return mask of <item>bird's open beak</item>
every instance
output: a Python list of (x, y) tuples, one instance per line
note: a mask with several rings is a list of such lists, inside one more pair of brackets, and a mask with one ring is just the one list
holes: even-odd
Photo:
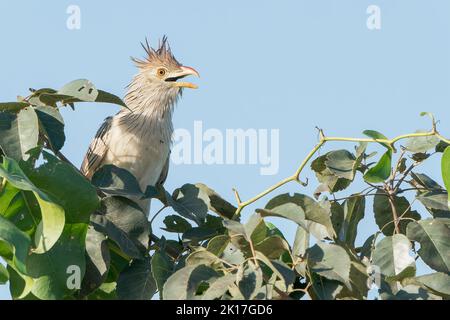
[(181, 66), (178, 71), (171, 76), (171, 77), (166, 79), (166, 81), (172, 81), (174, 87), (187, 88), (196, 89), (199, 87), (198, 86), (194, 84), (189, 82), (185, 82), (177, 81), (178, 80), (191, 75), (198, 77), (200, 77), (199, 73), (193, 68), (185, 66)]

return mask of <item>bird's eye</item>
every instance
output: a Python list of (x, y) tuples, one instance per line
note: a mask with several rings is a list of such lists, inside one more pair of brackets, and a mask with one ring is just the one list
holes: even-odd
[(161, 68), (157, 70), (157, 75), (161, 77), (165, 76), (166, 74), (166, 70), (163, 68)]

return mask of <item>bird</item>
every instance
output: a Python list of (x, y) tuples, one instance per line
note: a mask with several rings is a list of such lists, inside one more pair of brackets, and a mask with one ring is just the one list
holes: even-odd
[[(166, 36), (164, 36), (155, 50), (150, 46), (147, 39), (141, 44), (146, 53), (144, 59), (131, 58), (138, 70), (128, 86), (124, 99), (125, 106), (117, 114), (106, 118), (89, 146), (81, 166), (81, 171), (87, 179), (91, 179), (95, 172), (103, 166), (109, 164), (127, 170), (136, 177), (141, 189), (145, 191), (148, 186), (163, 185), (168, 175), (170, 151), (172, 142), (173, 125), (172, 118), (174, 108), (182, 94), (184, 88), (197, 89), (197, 85), (190, 82), (178, 81), (188, 76), (200, 77), (198, 72), (192, 67), (184, 66), (175, 59)], [(129, 198), (137, 203), (148, 218), (150, 210), (150, 200), (130, 196)]]

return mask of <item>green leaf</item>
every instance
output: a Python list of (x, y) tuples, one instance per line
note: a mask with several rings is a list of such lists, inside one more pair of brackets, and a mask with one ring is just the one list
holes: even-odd
[(171, 276), (174, 271), (174, 265), (173, 261), (169, 258), (165, 252), (161, 251), (157, 251), (152, 257), (151, 262), (152, 276), (155, 281), (160, 294), (161, 299), (163, 296), (163, 288), (166, 281)]
[(435, 294), (448, 298), (450, 297), (450, 275), (440, 272), (434, 273), (416, 277), (407, 281), (410, 282), (417, 283), (430, 290)]
[(270, 259), (276, 259), (280, 257), (284, 252), (289, 251), (289, 246), (286, 241), (282, 238), (278, 236), (270, 236), (262, 241), (255, 245), (255, 250), (259, 251), (265, 255)]
[[(340, 167), (349, 169), (350, 165), (348, 162), (347, 166), (341, 165), (337, 165), (336, 160), (337, 156), (333, 156), (334, 153), (338, 153), (336, 154), (348, 152), (344, 150), (339, 151), (333, 151), (326, 154), (315, 159), (311, 164), (311, 168), (315, 173), (317, 178), (322, 184), (324, 191), (328, 191), (332, 193), (340, 191), (345, 189), (350, 185), (351, 181), (345, 178), (340, 177), (335, 174), (341, 171), (330, 169), (327, 165), (329, 155), (335, 161), (331, 161), (332, 165)], [(354, 175), (353, 169), (356, 170), (356, 161), (353, 161), (353, 164), (351, 165), (353, 174)]]
[(227, 292), (230, 287), (230, 286), (234, 285), (236, 278), (237, 277), (233, 274), (227, 274), (223, 276), (210, 283), (209, 287), (206, 291), (202, 296), (202, 300), (210, 300), (219, 299)]
[(369, 169), (364, 175), (364, 179), (366, 182), (373, 183), (379, 183), (383, 182), (390, 176), (391, 172), (392, 151), (388, 150), (383, 155), (375, 166)]
[(212, 267), (221, 266), (221, 262), (217, 256), (203, 248), (204, 247), (200, 247), (200, 248), (190, 254), (186, 259), (186, 265), (196, 265), (200, 264), (205, 265)]
[(25, 102), (3, 102), (5, 103), (0, 103), (0, 112), (6, 111), (9, 112), (18, 112), (23, 109), (29, 106), (29, 104)]
[(64, 121), (58, 109), (53, 107), (45, 106), (40, 106), (36, 108), (36, 113), (38, 117), (40, 127), (40, 131), (46, 136), (50, 144), (51, 149), (57, 153), (63, 146), (65, 142), (66, 137), (64, 131)]
[(188, 230), (182, 235), (182, 239), (184, 243), (186, 243), (197, 244), (197, 243), (211, 238), (217, 235), (217, 231), (213, 229), (202, 227), (195, 227)]
[(440, 217), (450, 217), (450, 211), (448, 205), (448, 195), (446, 191), (430, 191), (428, 192), (419, 193), (419, 195), (415, 198), (420, 201), (433, 216), (437, 218)]
[(400, 281), (399, 280), (406, 275), (411, 276), (410, 271), (414, 276), (415, 270), (415, 259), (409, 255), (411, 248), (411, 244), (408, 238), (402, 234), (395, 234), (395, 235), (386, 237), (379, 242), (375, 247), (372, 258), (373, 258), (372, 265), (379, 267), (379, 271), (389, 279)]
[(1, 263), (0, 264), (0, 285), (2, 285), (8, 282), (9, 278), (9, 273), (5, 266)]
[(102, 90), (98, 90), (98, 94), (96, 99), (95, 102), (102, 103), (107, 103), (119, 105), (124, 107), (128, 109), (128, 108), (124, 102), (120, 98), (115, 95), (108, 92)]
[(89, 80), (83, 79), (78, 79), (80, 80), (75, 80), (65, 85), (57, 92), (58, 94), (70, 96), (80, 100), (81, 101), (91, 102), (95, 102), (99, 94), (98, 90), (95, 87)]
[[(441, 164), (441, 168), (442, 176), (447, 193), (450, 189), (450, 147), (447, 147), (444, 152), (442, 156)], [(448, 201), (448, 205), (450, 208), (450, 197)]]
[(142, 258), (147, 251), (149, 243), (149, 223), (145, 215), (137, 204), (126, 198), (118, 197), (107, 197), (101, 200), (105, 211), (103, 214), (96, 214), (91, 217), (92, 223), (97, 230), (104, 233), (117, 244), (124, 253), (130, 257), (135, 258)]
[(261, 268), (257, 267), (252, 261), (249, 261), (245, 264), (240, 266), (237, 273), (237, 283), (240, 291), (243, 296), (245, 300), (252, 300), (256, 295), (260, 289), (263, 283), (263, 278)]
[(31, 170), (27, 169), (27, 175), (34, 185), (42, 191), (57, 203), (63, 207), (66, 217), (66, 223), (89, 223), (89, 219), (92, 212), (98, 208), (100, 204), (96, 189), (88, 181), (88, 180), (69, 164), (60, 160), (48, 153), (44, 151), (43, 156), (46, 162), (36, 169)]
[(0, 112), (0, 146), (5, 155), (18, 161), (23, 159), (26, 160), (29, 158), (28, 151), (34, 148), (38, 145), (39, 133), (38, 117), (37, 117), (36, 113), (32, 107), (23, 108), (18, 114), (4, 112)]
[[(309, 238), (310, 238), (309, 234), (305, 229), (301, 227), (297, 227), (297, 229), (293, 246), (292, 251), (292, 255), (295, 257), (304, 259), (303, 258), (305, 257), (307, 248), (309, 247)], [(306, 261), (302, 261), (298, 262), (298, 260), (295, 266), (295, 269), (298, 273), (304, 277), (306, 277)]]
[(181, 233), (187, 232), (188, 230), (192, 228), (192, 226), (188, 221), (181, 217), (177, 215), (169, 215), (164, 218), (163, 223), (164, 223), (166, 227), (162, 229), (168, 232)]
[(20, 190), (11, 185), (10, 183), (6, 182), (6, 183), (0, 191), (0, 215), (6, 216), (6, 212), (13, 200), (19, 192)]
[(432, 268), (437, 271), (448, 273), (450, 270), (450, 228), (444, 222), (439, 219), (426, 219), (408, 224), (407, 231), (407, 236), (410, 240), (420, 242), (420, 248), (418, 253), (425, 263)]
[(65, 216), (63, 208), (54, 202), (43, 192), (34, 185), (14, 160), (4, 157), (3, 163), (0, 167), (0, 176), (4, 178), (15, 187), (19, 189), (33, 192), (40, 206), (42, 219), (38, 225), (35, 235), (35, 243), (36, 247), (33, 251), (36, 253), (43, 253), (49, 250), (56, 242), (60, 236), (64, 228), (65, 220)]
[(354, 180), (355, 170), (356, 172), (355, 163), (356, 160), (354, 155), (350, 152), (346, 150), (338, 150), (327, 153), (325, 164), (330, 171), (336, 176), (340, 178), (344, 178), (348, 180)]
[(343, 209), (344, 207), (344, 216), (342, 225), (340, 230), (338, 234), (339, 239), (347, 244), (351, 247), (354, 247), (357, 234), (357, 228), (360, 221), (364, 218), (365, 206), (365, 196), (352, 196), (344, 202)]
[[(405, 146), (408, 151), (415, 153), (426, 153), (427, 151), (436, 147), (440, 140), (435, 136), (425, 136), (423, 137), (413, 137), (408, 139)], [(426, 131), (424, 131), (416, 131), (416, 133), (422, 133)]]
[(308, 267), (310, 271), (318, 274), (328, 279), (338, 281), (344, 284), (349, 288), (351, 288), (350, 281), (350, 271), (351, 263), (350, 258), (345, 250), (338, 245), (319, 242), (307, 250)]
[(175, 190), (171, 198), (168, 199), (170, 204), (174, 210), (184, 217), (194, 221), (201, 226), (204, 222), (208, 212), (210, 210), (226, 218), (233, 218), (236, 208), (218, 195), (215, 191), (200, 183), (196, 184), (185, 184), (180, 188)]
[(333, 235), (334, 233), (329, 211), (311, 198), (305, 195), (295, 193), (292, 197), (288, 194), (283, 194), (271, 199), (264, 209), (259, 209), (255, 210), (263, 217), (271, 216), (285, 218), (290, 220), (296, 223), (300, 226), (308, 230), (305, 219), (325, 226), (329, 235)]
[(276, 276), (278, 278), (283, 281), (286, 287), (286, 288), (295, 281), (295, 273), (288, 267), (283, 263), (277, 260), (271, 260), (262, 253), (258, 251), (254, 252), (256, 253), (255, 257), (260, 261), (264, 263)]
[(27, 264), (27, 269), (29, 274), (34, 280), (33, 286), (31, 291), (37, 298), (45, 300), (52, 299), (63, 299), (73, 294), (76, 288), (72, 287), (77, 285), (77, 281), (82, 281), (85, 270), (85, 240), (87, 229), (87, 224), (66, 224), (63, 232), (57, 243), (48, 251), (42, 254), (32, 254), (28, 257)]
[[(373, 130), (367, 130), (363, 131), (363, 134), (373, 139), (386, 140), (388, 140), (388, 138), (384, 135), (377, 131)], [(380, 144), (389, 149), (391, 149), (391, 146), (383, 142), (380, 142)]]
[[(378, 190), (374, 198), (374, 203), (373, 208), (376, 222), (381, 231), (382, 228), (383, 235), (389, 236), (394, 233), (394, 226), (392, 209), (388, 197), (385, 193)], [(402, 220), (398, 224), (401, 233), (405, 235), (407, 225), (413, 220), (411, 219), (418, 220), (422, 217), (415, 211), (411, 211), (411, 205), (405, 197), (394, 197), (393, 202), (395, 206), (398, 217), (402, 216)]]
[(151, 300), (157, 290), (157, 285), (152, 275), (151, 258), (149, 256), (143, 260), (133, 260), (130, 266), (123, 271), (121, 273), (117, 282), (117, 294), (119, 299), (126, 300)]
[(123, 196), (128, 197), (126, 196), (144, 197), (144, 195), (137, 180), (128, 170), (121, 168), (115, 166), (111, 164), (108, 164), (101, 167), (100, 169), (96, 171), (92, 178), (92, 184), (96, 186), (101, 189), (104, 193), (110, 195)]
[(16, 268), (8, 264), (7, 268), (9, 275), (9, 285), (11, 296), (14, 300), (21, 299), (25, 299), (31, 292), (33, 286), (34, 280), (30, 277), (23, 274), (17, 271)]
[(430, 191), (443, 191), (443, 190), (442, 186), (432, 179), (427, 175), (422, 173), (417, 173), (411, 172), (410, 174), (412, 178), (411, 185), (420, 188), (424, 188)]
[(84, 297), (89, 294), (101, 286), (106, 279), (110, 268), (111, 258), (107, 239), (105, 235), (97, 231), (91, 226), (89, 226), (86, 237), (86, 272), (82, 282), (81, 293)]
[(211, 283), (219, 278), (219, 274), (213, 269), (204, 265), (188, 265), (171, 275), (166, 282), (164, 286), (163, 295), (163, 300), (192, 300), (198, 297), (196, 294), (199, 286), (204, 283)]
[(215, 255), (219, 257), (221, 257), (223, 253), (227, 247), (230, 242), (230, 237), (227, 235), (219, 235), (209, 240), (209, 241), (207, 245), (207, 250)]

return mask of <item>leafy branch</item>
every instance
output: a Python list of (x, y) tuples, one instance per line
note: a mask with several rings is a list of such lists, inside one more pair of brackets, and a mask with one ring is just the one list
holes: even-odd
[[(437, 131), (436, 122), (433, 115), (426, 113), (421, 113), (421, 116), (427, 115), (431, 117), (432, 121), (432, 128), (429, 132), (404, 134), (391, 139), (367, 138), (326, 137), (323, 130), (319, 128), (319, 141), (303, 160), (298, 168), (293, 175), (286, 178), (278, 182), (257, 195), (245, 201), (241, 201), (241, 197), (236, 189), (233, 189), (238, 205), (235, 215), (239, 216), (242, 210), (246, 207), (279, 188), (291, 182), (297, 182), (304, 186), (307, 184), (300, 180), (300, 175), (305, 167), (311, 159), (320, 149), (323, 146), (328, 142), (336, 141), (347, 142), (352, 142), (375, 143), (385, 144), (395, 152), (396, 152), (395, 143), (403, 139), (423, 137), (436, 137), (445, 143), (450, 144), (450, 140), (445, 138)], [(398, 187), (402, 181), (399, 181)], [(412, 166), (409, 170), (413, 170)]]

